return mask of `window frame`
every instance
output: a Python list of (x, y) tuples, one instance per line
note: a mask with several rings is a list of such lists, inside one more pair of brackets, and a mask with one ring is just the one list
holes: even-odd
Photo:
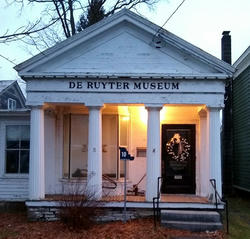
[[(15, 100), (16, 99), (8, 98), (7, 102), (7, 106), (8, 110), (12, 110), (12, 111), (16, 110), (17, 101)], [(14, 104), (14, 108), (13, 106)]]
[[(85, 176), (81, 177), (77, 178), (78, 177), (72, 177), (71, 168), (72, 161), (71, 158), (71, 148), (70, 150), (71, 144), (70, 140), (68, 140), (68, 144), (65, 143), (66, 137), (71, 137), (71, 129), (72, 119), (71, 117), (74, 115), (87, 115), (89, 118), (89, 114), (83, 113), (84, 114), (76, 113), (68, 113), (68, 114), (64, 114), (63, 120), (63, 137), (62, 141), (63, 149), (62, 147), (63, 157), (62, 163), (61, 176), (62, 180), (75, 180), (80, 178), (81, 180), (85, 180), (88, 178)], [(129, 149), (130, 147), (130, 134), (131, 122), (130, 115), (108, 114), (107, 115), (115, 116), (117, 121), (116, 123), (117, 125), (117, 145), (116, 172), (116, 176), (111, 178), (118, 181), (125, 178), (121, 174), (121, 163), (120, 156), (119, 147), (125, 147)], [(127, 129), (126, 128), (127, 144), (125, 145), (121, 145), (120, 142), (120, 132), (121, 126), (120, 122), (123, 117), (128, 118)], [(67, 128), (64, 128), (66, 126), (65, 122), (65, 118), (68, 116), (70, 118), (68, 124)], [(65, 162), (66, 169), (68, 164), (68, 173), (66, 176), (64, 169), (64, 160)], [(65, 147), (67, 146), (69, 151), (64, 152), (64, 147)], [(102, 114), (102, 117), (106, 115), (107, 114)], [(67, 135), (66, 131), (68, 132), (70, 131)], [(103, 144), (102, 146), (102, 151), (103, 149)]]
[[(26, 120), (11, 120), (7, 121), (4, 121), (0, 122), (0, 159), (4, 159), (0, 161), (0, 177), (9, 178), (27, 178), (29, 177), (29, 173), (6, 173), (6, 140), (7, 126), (30, 126), (30, 122)], [(30, 153), (30, 149), (29, 147), (29, 151)]]

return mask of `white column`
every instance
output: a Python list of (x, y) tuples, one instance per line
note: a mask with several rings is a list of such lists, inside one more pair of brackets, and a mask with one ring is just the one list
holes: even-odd
[(45, 195), (45, 186), (44, 163), (44, 112), (42, 107), (31, 107), (30, 132), (30, 157), (29, 180), (29, 200), (35, 200), (44, 199)]
[(89, 109), (89, 119), (88, 142), (88, 189), (90, 194), (96, 199), (100, 199), (102, 196), (102, 122), (101, 107), (99, 106), (90, 106)]
[(209, 141), (208, 143), (209, 147), (209, 153), (210, 173), (210, 179), (215, 179), (216, 181), (217, 190), (220, 195), (222, 195), (222, 185), (221, 164), (221, 132), (220, 113), (220, 109), (222, 108), (217, 108), (209, 107), (208, 110), (208, 121)]
[(210, 177), (210, 172), (209, 167), (210, 167), (209, 163), (208, 140), (207, 120), (207, 110), (203, 109), (199, 111), (200, 121), (200, 167), (199, 171), (200, 179), (200, 195), (204, 197), (208, 197), (210, 192), (210, 185), (209, 181)]
[(146, 200), (148, 201), (152, 201), (153, 197), (157, 197), (157, 179), (161, 174), (161, 146), (160, 141), (161, 143), (160, 136), (160, 111), (162, 107), (161, 106), (155, 107), (150, 107), (152, 106), (148, 107), (147, 106), (148, 114), (147, 137), (147, 156), (146, 189)]

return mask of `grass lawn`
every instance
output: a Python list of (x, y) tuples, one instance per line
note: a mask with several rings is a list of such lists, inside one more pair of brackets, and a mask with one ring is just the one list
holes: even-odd
[(249, 194), (247, 197), (245, 194), (245, 196), (229, 198), (229, 228), (230, 234), (226, 237), (229, 239), (246, 239), (250, 238), (250, 198)]

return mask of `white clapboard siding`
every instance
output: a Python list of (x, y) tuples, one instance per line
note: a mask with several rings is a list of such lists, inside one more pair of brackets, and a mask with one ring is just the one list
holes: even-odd
[(23, 201), (28, 199), (28, 178), (1, 178), (0, 181), (0, 200), (9, 201)]

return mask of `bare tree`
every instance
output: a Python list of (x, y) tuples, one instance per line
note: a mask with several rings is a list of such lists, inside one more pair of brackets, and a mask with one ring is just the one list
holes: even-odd
[(79, 12), (83, 12), (82, 16), (90, 22), (85, 26), (88, 26), (103, 18), (102, 17), (92, 20), (88, 18), (92, 14), (88, 11), (94, 3), (98, 3), (99, 10), (103, 12), (103, 17), (107, 17), (113, 14), (117, 11), (123, 8), (133, 9), (139, 5), (144, 4), (151, 7), (161, 0), (88, 0), (5, 0), (8, 5), (19, 4), (20, 8), (20, 11), (28, 5), (32, 4), (36, 6), (40, 4), (41, 8), (44, 9), (41, 17), (34, 22), (21, 27), (10, 33), (7, 29), (4, 34), (0, 35), (0, 43), (4, 43), (19, 40), (21, 40), (27, 43), (36, 45), (37, 48), (41, 42), (43, 48), (46, 48), (65, 38), (68, 38), (77, 33), (77, 29), (76, 28), (77, 22), (76, 18), (80, 15)]

